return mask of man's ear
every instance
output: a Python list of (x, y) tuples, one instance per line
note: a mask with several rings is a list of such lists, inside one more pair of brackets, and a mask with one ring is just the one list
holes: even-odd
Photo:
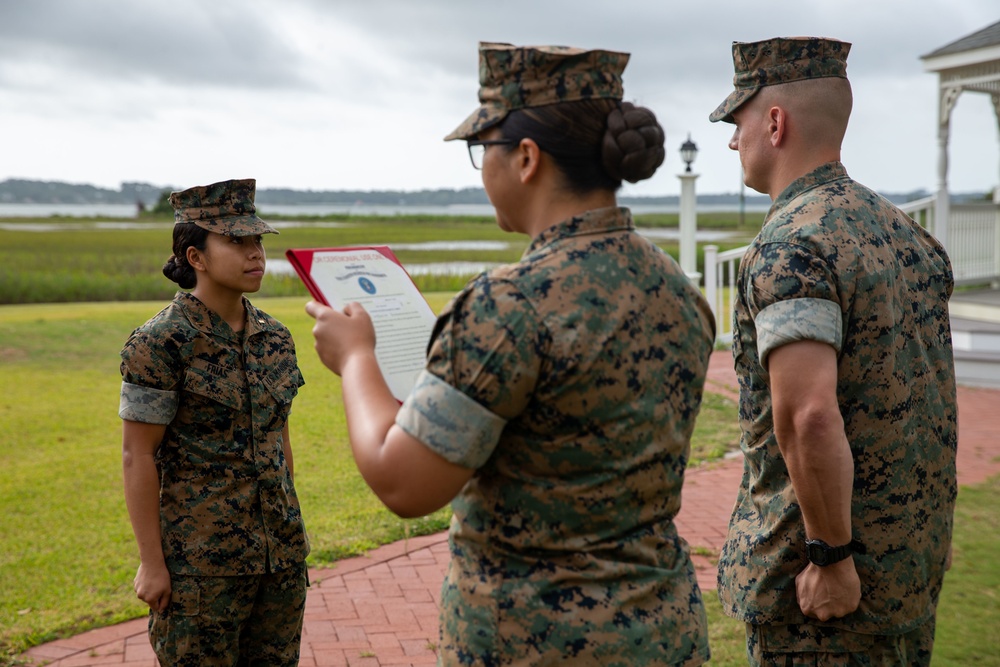
[(787, 128), (787, 114), (781, 106), (772, 106), (768, 111), (768, 128), (770, 135), (770, 142), (774, 148), (781, 145), (784, 139)]
[(516, 150), (518, 163), (519, 175), (521, 182), (525, 184), (531, 181), (537, 176), (540, 165), (542, 155), (539, 146), (533, 139), (527, 138), (521, 140)]

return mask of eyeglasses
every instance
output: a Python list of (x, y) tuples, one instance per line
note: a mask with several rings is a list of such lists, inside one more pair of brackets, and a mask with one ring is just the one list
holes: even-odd
[(507, 139), (499, 139), (495, 140), (468, 140), (467, 145), (469, 154), (473, 167), (477, 170), (481, 170), (482, 168), (486, 147), (492, 145), (511, 145), (519, 143), (517, 140)]

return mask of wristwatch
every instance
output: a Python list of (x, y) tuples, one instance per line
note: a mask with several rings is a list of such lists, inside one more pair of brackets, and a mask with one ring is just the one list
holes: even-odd
[(833, 547), (821, 540), (812, 540), (806, 539), (806, 545), (807, 557), (811, 563), (821, 567), (827, 566), (843, 560), (854, 552), (864, 553), (864, 549), (856, 539), (844, 545)]

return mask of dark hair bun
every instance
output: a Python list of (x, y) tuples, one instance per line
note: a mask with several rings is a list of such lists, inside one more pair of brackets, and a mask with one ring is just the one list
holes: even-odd
[(612, 178), (634, 183), (651, 177), (663, 162), (665, 157), (664, 143), (665, 137), (663, 130), (651, 110), (643, 107), (636, 107), (631, 103), (623, 102), (619, 108), (613, 110), (608, 114), (607, 123), (602, 145), (602, 162), (605, 169)]
[(196, 286), (196, 275), (193, 268), (185, 259), (182, 260), (175, 255), (171, 255), (162, 268), (163, 275), (184, 289), (190, 289)]

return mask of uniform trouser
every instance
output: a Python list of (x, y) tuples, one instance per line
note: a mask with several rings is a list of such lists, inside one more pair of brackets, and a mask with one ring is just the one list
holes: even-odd
[(164, 613), (151, 612), (149, 620), (149, 638), (160, 664), (164, 666), (195, 667), (294, 667), (298, 665), (301, 634), (307, 587), (307, 573), (305, 564), (287, 570), (270, 574), (222, 577), (171, 576), (171, 600)]
[(930, 665), (935, 629), (935, 619), (933, 614), (929, 620), (907, 633), (896, 635), (869, 635), (809, 624), (793, 625), (746, 625), (748, 663), (753, 667), (924, 667)]

